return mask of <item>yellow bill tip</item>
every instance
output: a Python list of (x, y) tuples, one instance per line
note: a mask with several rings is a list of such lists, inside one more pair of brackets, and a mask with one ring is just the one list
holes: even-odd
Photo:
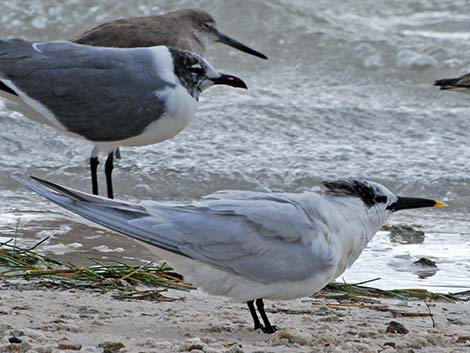
[(435, 203), (434, 207), (447, 207), (448, 205), (447, 203), (440, 201), (436, 200)]

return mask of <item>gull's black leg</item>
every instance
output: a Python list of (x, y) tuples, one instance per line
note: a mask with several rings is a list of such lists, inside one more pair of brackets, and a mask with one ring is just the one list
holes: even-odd
[(121, 149), (117, 148), (114, 153), (115, 153), (115, 158), (117, 159), (121, 159), (121, 155), (120, 150)]
[(255, 309), (254, 302), (252, 299), (251, 301), (247, 301), (247, 304), (254, 322), (254, 329), (256, 330), (262, 328), (260, 329), (264, 329), (260, 322)]
[(98, 195), (98, 185), (97, 170), (99, 163), (98, 157), (94, 156), (92, 156), (89, 161), (91, 174), (92, 186), (92, 191), (93, 195)]
[(268, 333), (273, 333), (278, 329), (274, 326), (272, 326), (270, 322), (264, 309), (264, 304), (263, 299), (257, 299), (256, 301), (256, 305), (263, 321), (264, 323), (264, 327), (263, 332)]
[(112, 199), (114, 198), (113, 191), (112, 178), (113, 164), (114, 152), (110, 152), (112, 153), (109, 153), (105, 164), (105, 171), (107, 187), (107, 192), (108, 198)]

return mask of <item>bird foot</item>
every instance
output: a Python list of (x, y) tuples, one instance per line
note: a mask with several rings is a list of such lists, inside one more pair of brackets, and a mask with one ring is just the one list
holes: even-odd
[(276, 331), (280, 329), (276, 326), (275, 325), (267, 327), (260, 325), (255, 327), (255, 331), (260, 330), (264, 333), (268, 334), (272, 334), (276, 332)]
[(267, 334), (272, 334), (279, 330), (279, 328), (275, 325), (273, 325), (268, 327), (264, 327), (263, 326), (262, 331)]
[(263, 330), (266, 328), (264, 326), (260, 324), (261, 325), (255, 325), (254, 330), (256, 331), (260, 329)]

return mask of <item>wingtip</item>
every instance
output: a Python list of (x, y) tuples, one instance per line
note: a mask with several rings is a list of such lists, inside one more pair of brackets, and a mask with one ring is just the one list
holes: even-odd
[(24, 186), (44, 196), (43, 192), (39, 192), (43, 187), (43, 191), (48, 190), (46, 191), (51, 192), (65, 196), (66, 196), (74, 200), (85, 201), (87, 200), (81, 196), (79, 192), (75, 192), (75, 190), (62, 186), (30, 174), (28, 179), (16, 176), (12, 176), (15, 180)]
[(14, 175), (12, 175), (11, 178), (18, 182), (22, 181), (23, 179), (24, 181), (24, 178)]
[(30, 178), (36, 182), (46, 187), (53, 189), (61, 188), (63, 187), (59, 185), (49, 181), (33, 175), (29, 175), (29, 179)]
[(29, 179), (30, 178), (39, 183), (43, 184), (47, 184), (48, 182), (45, 180), (40, 178), (33, 175), (29, 175)]
[(43, 195), (44, 191), (46, 190), (50, 191), (52, 189), (51, 188), (44, 184), (40, 183), (40, 179), (30, 175), (26, 177), (22, 177), (14, 175), (10, 176), (17, 182), (21, 185), (28, 189), (37, 193)]
[[(17, 182), (22, 185), (26, 185), (30, 182), (28, 178), (27, 180), (27, 177), (21, 177), (16, 175), (12, 175), (11, 178)], [(31, 177), (30, 175), (29, 177)]]
[(57, 185), (44, 179), (38, 177), (33, 175), (29, 175), (29, 178), (33, 180), (35, 182), (44, 186), (48, 188), (52, 188), (54, 189)]
[(47, 188), (49, 190), (54, 190), (54, 184), (40, 178), (33, 175), (29, 175), (26, 177), (22, 177), (14, 175), (12, 177), (15, 181), (31, 190), (36, 191), (36, 188), (40, 186), (43, 187)]

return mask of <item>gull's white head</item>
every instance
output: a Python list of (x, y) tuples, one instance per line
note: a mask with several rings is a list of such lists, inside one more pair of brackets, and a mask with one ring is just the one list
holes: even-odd
[(198, 99), (200, 92), (214, 85), (226, 85), (240, 88), (247, 89), (246, 84), (238, 77), (218, 72), (213, 67), (206, 59), (195, 53), (174, 48), (169, 48), (173, 61), (173, 67), (174, 73), (180, 82), (195, 99)]

